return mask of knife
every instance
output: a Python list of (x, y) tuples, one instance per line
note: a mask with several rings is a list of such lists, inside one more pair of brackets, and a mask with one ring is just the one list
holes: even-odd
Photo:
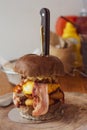
[(42, 46), (42, 55), (49, 55), (49, 51), (50, 37), (50, 13), (49, 9), (45, 8), (43, 8), (40, 10), (41, 20), (41, 32)]

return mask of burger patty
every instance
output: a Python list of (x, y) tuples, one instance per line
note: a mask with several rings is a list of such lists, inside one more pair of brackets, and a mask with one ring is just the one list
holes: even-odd
[[(50, 88), (50, 93), (49, 93), (49, 105), (52, 105), (59, 102), (59, 101), (64, 102), (64, 94), (63, 91), (58, 87), (58, 88), (53, 88), (54, 89)], [(19, 97), (19, 102), (18, 102), (17, 107), (20, 107), (20, 106), (32, 106), (33, 103), (33, 97), (32, 97), (32, 94), (25, 94), (25, 95), (23, 94), (22, 96), (21, 94), (17, 94), (18, 97)], [(54, 90), (52, 91), (52, 90)], [(19, 87), (18, 87), (19, 88)], [(17, 89), (17, 88), (16, 88)], [(17, 90), (16, 91), (17, 91)]]
[[(60, 85), (57, 83), (44, 83), (40, 82), (42, 83), (37, 82), (27, 79), (25, 80), (14, 88), (13, 97), (13, 101), (16, 107), (20, 108), (21, 109), (22, 107), (30, 109), (31, 106), (32, 108), (32, 114), (33, 116), (37, 116), (46, 114), (50, 106), (55, 104), (59, 102), (64, 102), (64, 94), (62, 90), (60, 89)], [(43, 81), (47, 81), (48, 80), (43, 80)], [(40, 80), (42, 81), (42, 79)]]

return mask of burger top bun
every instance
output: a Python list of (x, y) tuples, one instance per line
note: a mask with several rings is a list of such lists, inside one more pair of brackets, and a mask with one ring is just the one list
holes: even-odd
[(40, 77), (38, 76), (43, 77), (50, 77), (59, 76), (63, 76), (64, 74), (64, 68), (62, 63), (57, 57), (53, 56), (44, 56), (32, 54), (26, 54), (28, 55), (24, 55), (24, 56), (19, 58), (16, 62), (14, 70), (19, 73), (26, 77)]

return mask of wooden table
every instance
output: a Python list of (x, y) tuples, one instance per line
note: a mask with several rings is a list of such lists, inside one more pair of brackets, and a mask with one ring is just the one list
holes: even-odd
[[(33, 124), (22, 124), (14, 122), (11, 121), (8, 117), (8, 112), (15, 106), (11, 105), (5, 108), (0, 107), (0, 130), (21, 130), (19, 129), (24, 130), (43, 130), (41, 129), (50, 130), (58, 130), (58, 126), (57, 128), (58, 123), (57, 121), (48, 123), (43, 124), (45, 123), (40, 124), (36, 125), (38, 124), (33, 125), (35, 124), (31, 125)], [(66, 76), (64, 77), (59, 79), (61, 86), (62, 90), (65, 92), (74, 92), (87, 93), (87, 78), (79, 77), (80, 76), (74, 77)], [(1, 72), (0, 73), (0, 95), (3, 95), (5, 93), (12, 92), (13, 87), (14, 86), (9, 83), (7, 78), (5, 74)], [(60, 122), (60, 126), (59, 130), (67, 130), (72, 130), (70, 126), (69, 127), (68, 123), (66, 129), (65, 128), (65, 126), (62, 126), (61, 128), (61, 124)], [(86, 130), (87, 128), (85, 125), (82, 129), (82, 130)], [(53, 122), (53, 127), (52, 125)], [(54, 127), (55, 125), (55, 129)], [(78, 130), (80, 130), (79, 128)]]

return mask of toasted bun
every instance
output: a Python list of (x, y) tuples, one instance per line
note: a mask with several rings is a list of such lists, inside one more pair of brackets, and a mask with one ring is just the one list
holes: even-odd
[(63, 76), (64, 74), (64, 68), (62, 63), (57, 57), (53, 56), (44, 56), (32, 54), (29, 54), (25, 55), (17, 60), (15, 66), (15, 71), (25, 76), (26, 77), (40, 77), (38, 76), (43, 77), (50, 77), (59, 76)]

